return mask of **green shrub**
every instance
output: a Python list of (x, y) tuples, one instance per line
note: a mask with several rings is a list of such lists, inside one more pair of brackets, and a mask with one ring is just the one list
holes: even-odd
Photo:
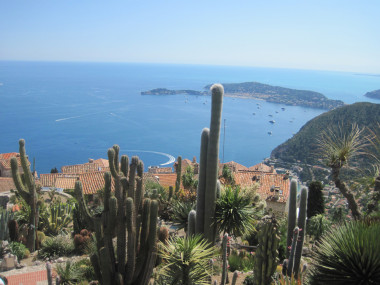
[(232, 253), (231, 254), (228, 258), (229, 269), (232, 273), (236, 270), (245, 272), (252, 271), (252, 270), (254, 266), (254, 256), (250, 254), (241, 254), (245, 252), (243, 250), (242, 252), (238, 254)]
[(29, 251), (24, 244), (17, 242), (11, 242), (9, 245), (10, 249), (12, 253), (13, 254), (17, 256), (18, 261), (20, 261), (29, 254), (30, 256), (30, 252)]
[(310, 269), (309, 281), (311, 285), (326, 284), (348, 284), (380, 284), (380, 244), (379, 240), (380, 232), (380, 225), (379, 221), (367, 222), (369, 221), (353, 221), (341, 225), (331, 230), (322, 237), (318, 246), (313, 254), (311, 271)]
[(172, 206), (172, 210), (171, 219), (175, 225), (176, 225), (178, 230), (183, 229), (187, 232), (188, 216), (190, 211), (194, 209), (195, 209), (195, 203), (193, 202), (186, 202), (176, 201)]
[(76, 284), (83, 279), (83, 276), (81, 271), (78, 266), (70, 261), (68, 261), (64, 264), (57, 264), (56, 268), (55, 269), (60, 279), (60, 284), (65, 285), (72, 285)]
[(52, 257), (67, 256), (71, 255), (74, 252), (75, 248), (73, 242), (69, 236), (67, 235), (59, 235), (55, 237), (46, 237), (44, 241), (42, 243), (42, 247), (40, 251), (38, 252), (38, 256), (43, 259)]

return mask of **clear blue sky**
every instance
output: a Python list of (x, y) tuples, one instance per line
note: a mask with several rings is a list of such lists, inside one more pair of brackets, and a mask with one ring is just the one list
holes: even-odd
[(233, 65), (238, 65), (350, 71), (380, 73), (380, 1), (338, 0), (277, 0), (260, 1), (162, 0), (146, 1), (110, 0), (0, 0), (0, 60), (88, 61), (138, 62)]

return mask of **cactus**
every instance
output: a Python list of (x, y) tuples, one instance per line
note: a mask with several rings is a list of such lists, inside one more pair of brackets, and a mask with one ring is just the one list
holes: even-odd
[(258, 235), (258, 239), (259, 243), (256, 251), (254, 271), (255, 281), (254, 281), (256, 285), (261, 285), (270, 284), (272, 279), (271, 278), (275, 271), (277, 266), (278, 258), (278, 247), (280, 239), (279, 234), (279, 226), (275, 218), (269, 216), (265, 216), (260, 222), (259, 226)]
[(228, 234), (226, 234), (223, 236), (222, 245), (222, 270), (221, 285), (225, 285), (228, 277), (228, 257), (227, 252), (228, 238)]
[(3, 209), (0, 208), (0, 240), (8, 240), (9, 238), (9, 231), (8, 222), (12, 220), (14, 215), (13, 212)]
[(294, 179), (292, 179), (290, 187), (290, 191), (288, 201), (289, 205), (288, 212), (288, 219), (287, 240), (287, 251), (286, 258), (289, 259), (291, 244), (292, 242), (293, 232), (296, 225), (297, 213), (297, 181)]
[(286, 266), (287, 270), (287, 275), (291, 277), (293, 273), (294, 267), (295, 257), (295, 253), (299, 236), (299, 228), (297, 227), (295, 227), (293, 234), (292, 242), (291, 246), (291, 250), (289, 258)]
[(175, 193), (178, 193), (179, 189), (180, 191), (181, 181), (181, 175), (182, 161), (182, 157), (180, 156), (178, 156), (177, 161), (178, 165), (177, 166), (176, 173), (177, 175), (175, 189)]
[(9, 230), (9, 237), (12, 242), (18, 242), (19, 240), (19, 229), (18, 222), (16, 220), (12, 219), (11, 221), (10, 219), (7, 226)]
[(196, 212), (195, 210), (191, 210), (189, 213), (188, 218), (188, 225), (187, 236), (190, 236), (195, 235), (195, 230), (196, 216)]
[(169, 203), (172, 198), (173, 196), (173, 187), (171, 186), (169, 186), (169, 190), (168, 201)]
[(238, 271), (235, 271), (233, 275), (232, 281), (231, 285), (236, 285), (237, 280), (238, 276)]
[(216, 234), (215, 227), (213, 225), (213, 221), (215, 213), (215, 204), (217, 193), (218, 167), (219, 159), (219, 143), (221, 120), (223, 97), (224, 90), (222, 85), (218, 84), (214, 84), (211, 88), (212, 96), (212, 105), (211, 114), (210, 129), (205, 128), (202, 132), (201, 141), (198, 190), (197, 192), (196, 227), (196, 233), (203, 234), (206, 239), (210, 242), (214, 242)]
[[(296, 207), (296, 202), (297, 188), (297, 182), (294, 180), (291, 181), (289, 208), (288, 219), (288, 225), (287, 248), (288, 246), (287, 256), (289, 260), (287, 273), (290, 277), (293, 273), (296, 279), (298, 276), (302, 253), (304, 238), (306, 234), (306, 228), (307, 206), (308, 190), (305, 186), (301, 189), (299, 210), (298, 221), (296, 217), (297, 208)], [(295, 226), (297, 223), (298, 231), (297, 239), (295, 241), (294, 238)]]
[[(143, 170), (143, 165), (138, 157), (132, 157), (130, 166), (128, 156), (122, 156), (119, 165), (119, 147), (116, 145), (108, 150), (108, 157), (111, 172), (105, 174), (104, 210), (99, 216), (91, 216), (84, 201), (81, 182), (77, 181), (75, 187), (75, 194), (79, 204), (79, 208), (87, 222), (95, 228), (95, 234), (97, 242), (97, 254), (93, 254), (90, 258), (98, 278), (101, 284), (126, 284), (139, 285), (148, 284), (152, 273), (156, 254), (157, 220), (158, 202), (147, 198), (142, 200), (144, 192), (142, 180)], [(115, 234), (117, 238), (116, 247), (116, 255), (112, 240)], [(111, 192), (112, 178), (115, 191)]]
[(35, 181), (34, 177), (30, 169), (28, 158), (26, 154), (25, 147), (25, 142), (22, 138), (19, 141), (19, 148), (21, 164), (23, 169), (23, 180), (21, 177), (19, 170), (18, 161), (16, 157), (11, 158), (11, 167), (13, 179), (15, 185), (18, 192), (22, 198), (29, 205), (31, 209), (29, 220), (28, 231), (26, 245), (30, 252), (34, 252), (36, 245), (36, 226), (38, 222), (37, 195)]
[(53, 285), (52, 271), (52, 267), (50, 262), (46, 262), (47, 277), (48, 285)]

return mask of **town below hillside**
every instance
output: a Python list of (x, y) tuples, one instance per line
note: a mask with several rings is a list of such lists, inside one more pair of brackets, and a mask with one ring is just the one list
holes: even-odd
[[(256, 82), (247, 82), (243, 83), (223, 83), (226, 98), (227, 97), (234, 97), (261, 100), (273, 103), (278, 103), (287, 105), (298, 106), (331, 110), (344, 105), (344, 102), (340, 100), (333, 100), (329, 99), (322, 94), (317, 92), (306, 90), (300, 90), (264, 84)], [(158, 88), (147, 91), (142, 91), (140, 95), (177, 95), (181, 94), (188, 95), (206, 96), (211, 94), (207, 91), (185, 90), (171, 90), (164, 88)], [(208, 85), (203, 88), (208, 91), (211, 85)]]

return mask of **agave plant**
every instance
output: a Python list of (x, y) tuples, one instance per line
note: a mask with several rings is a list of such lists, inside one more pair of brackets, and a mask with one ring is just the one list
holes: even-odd
[(205, 240), (199, 235), (184, 237), (176, 237), (170, 240), (165, 244), (160, 242), (159, 253), (163, 261), (161, 266), (158, 271), (158, 283), (167, 285), (171, 284), (196, 285), (208, 285), (211, 269), (211, 265), (209, 261), (213, 256), (214, 248)]
[(188, 216), (190, 211), (195, 209), (195, 202), (185, 202), (177, 201), (172, 205), (172, 209), (171, 220), (173, 221), (174, 225), (176, 225), (178, 230), (183, 229), (187, 232)]
[(50, 206), (49, 213), (50, 215), (46, 217), (41, 217), (41, 221), (43, 222), (44, 228), (45, 233), (49, 235), (57, 235), (61, 233), (64, 233), (66, 229), (73, 219), (72, 220), (73, 205), (61, 203), (57, 203)]
[(380, 225), (379, 221), (370, 222), (366, 221), (353, 221), (348, 223), (343, 224), (327, 233), (323, 236), (319, 245), (313, 254), (312, 265), (309, 277), (309, 281), (311, 285), (326, 284), (346, 285), (355, 284), (380, 284), (380, 243), (378, 239), (380, 235)]
[(251, 201), (244, 196), (240, 194), (240, 188), (238, 187), (232, 188), (227, 186), (225, 190), (226, 191), (222, 191), (221, 196), (217, 201), (216, 205), (215, 220), (215, 224), (217, 225), (219, 232), (223, 233), (227, 233), (234, 237), (238, 237), (254, 229), (253, 227), (255, 219), (255, 211), (251, 204)]
[(71, 262), (72, 261), (66, 261), (66, 263), (61, 265), (62, 264), (58, 264), (55, 269), (59, 278), (60, 282), (59, 284), (67, 285), (71, 285), (78, 284), (79, 281), (83, 278), (81, 269), (76, 264)]

